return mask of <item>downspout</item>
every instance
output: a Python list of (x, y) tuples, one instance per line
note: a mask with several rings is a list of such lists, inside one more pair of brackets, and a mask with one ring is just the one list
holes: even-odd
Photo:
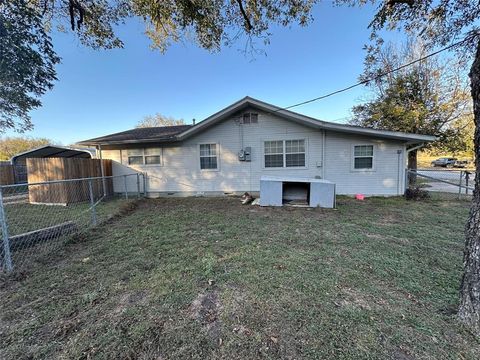
[(102, 149), (100, 144), (99, 143), (98, 148), (100, 161), (101, 175), (102, 179), (103, 195), (105, 198), (106, 194), (106, 181), (105, 177), (103, 161), (102, 154)]
[[(408, 161), (409, 153), (413, 151), (417, 150), (425, 146), (425, 143), (422, 143), (418, 145), (408, 149), (406, 149), (406, 161)], [(406, 190), (408, 186), (408, 167), (406, 167), (405, 176), (404, 190)]]
[(322, 134), (322, 171), (322, 179), (325, 179), (325, 151), (326, 145), (325, 147), (326, 135), (326, 131), (327, 130), (323, 129)]
[(401, 195), (400, 192), (400, 187), (401, 189), (400, 183), (401, 175), (401, 155), (403, 152), (401, 149), (399, 150), (397, 150), (397, 195)]

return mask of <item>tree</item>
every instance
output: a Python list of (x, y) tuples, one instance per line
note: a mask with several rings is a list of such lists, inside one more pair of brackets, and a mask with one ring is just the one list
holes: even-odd
[(54, 67), (59, 61), (54, 51), (50, 38), (46, 32), (41, 14), (35, 9), (27, 5), (25, 1), (16, 0), (0, 1), (0, 132), (10, 129), (15, 129), (22, 131), (32, 129), (32, 123), (28, 113), (41, 105), (39, 97), (53, 87), (53, 83), (56, 79)]
[(51, 140), (44, 138), (17, 137), (16, 137), (7, 137), (0, 139), (0, 160), (8, 160), (15, 155), (19, 153), (23, 152), (46, 145), (52, 144)]
[(157, 114), (153, 115), (145, 116), (141, 121), (140, 120), (136, 126), (137, 128), (154, 127), (171, 126), (180, 125), (184, 125), (185, 123), (186, 122), (182, 119), (176, 119), (172, 117), (166, 116), (159, 113), (155, 113)]
[(47, 90), (52, 88), (56, 77), (55, 66), (60, 60), (53, 48), (49, 34), (50, 29), (74, 32), (83, 45), (96, 49), (107, 49), (123, 47), (122, 40), (115, 34), (115, 28), (131, 17), (139, 17), (144, 20), (147, 34), (152, 41), (152, 47), (164, 52), (171, 43), (190, 38), (203, 48), (212, 51), (218, 51), (222, 45), (229, 45), (243, 37), (249, 45), (247, 49), (254, 49), (255, 38), (267, 43), (271, 24), (280, 24), (285, 26), (294, 22), (305, 25), (311, 20), (310, 12), (313, 5), (318, 0), (275, 1), (235, 0), (205, 0), (201, 1), (183, 0), (168, 1), (148, 0), (0, 0), (0, 131), (9, 128), (14, 128), (21, 131), (31, 129), (32, 125), (28, 112), (41, 105), (40, 98)]
[[(475, 334), (480, 335), (480, 30), (478, 23), (480, 16), (480, 7), (477, 0), (467, 0), (463, 1), (451, 0), (387, 0), (381, 1), (376, 14), (370, 25), (372, 32), (371, 38), (372, 44), (367, 47), (368, 55), (373, 53), (382, 45), (383, 41), (379, 36), (379, 32), (384, 29), (394, 30), (399, 29), (408, 34), (418, 34), (428, 49), (458, 43), (452, 48), (457, 51), (457, 55), (464, 58), (474, 57), (469, 73), (475, 126), (474, 145), (476, 173), (475, 180), (475, 188), (468, 220), (465, 231), (465, 245), (463, 267), (463, 274), (460, 287), (460, 302), (458, 312), (458, 319), (472, 329)], [(351, 5), (363, 5), (368, 2), (377, 3), (377, 1), (357, 0), (338, 0), (336, 2)]]
[[(422, 134), (429, 134), (437, 136), (439, 140), (431, 144), (427, 144), (424, 149), (441, 148), (449, 152), (456, 152), (465, 151), (469, 143), (468, 139), (469, 133), (468, 122), (473, 123), (473, 118), (471, 106), (471, 98), (468, 91), (468, 84), (464, 78), (464, 64), (456, 59), (430, 58), (394, 72), (388, 72), (427, 55), (425, 47), (419, 42), (409, 40), (401, 49), (389, 44), (367, 59), (365, 72), (360, 78), (361, 82), (375, 77), (375, 80), (367, 83), (373, 94), (373, 99), (353, 108), (354, 118), (352, 124), (381, 129)], [(417, 150), (409, 151), (408, 168), (417, 169)], [(387, 76), (376, 76), (387, 72)]]

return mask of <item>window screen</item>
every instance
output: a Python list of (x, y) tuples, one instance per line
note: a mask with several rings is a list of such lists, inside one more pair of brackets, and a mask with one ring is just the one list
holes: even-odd
[(266, 141), (264, 144), (265, 168), (281, 167), (305, 167), (305, 140), (286, 140)]
[(143, 149), (127, 149), (128, 165), (161, 165), (161, 148), (147, 148)]
[(143, 165), (144, 161), (143, 158), (143, 149), (128, 149), (127, 152), (128, 160), (128, 164), (131, 165)]
[(285, 140), (286, 149), (285, 153), (286, 161), (286, 167), (305, 167), (305, 140)]
[(373, 167), (373, 145), (360, 145), (354, 147), (354, 169), (372, 169)]
[(144, 149), (145, 163), (147, 165), (151, 165), (160, 164), (161, 162), (161, 149), (159, 148), (146, 148)]
[(267, 141), (264, 143), (265, 153), (264, 151), (265, 161), (265, 167), (269, 168), (274, 167), (283, 167), (283, 141)]
[(215, 144), (201, 144), (200, 147), (200, 167), (202, 170), (211, 169), (217, 169), (218, 167), (217, 154), (217, 145)]

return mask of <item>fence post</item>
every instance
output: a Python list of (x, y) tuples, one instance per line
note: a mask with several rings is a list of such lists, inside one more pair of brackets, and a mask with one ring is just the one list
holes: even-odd
[(462, 199), (461, 198), (462, 185), (463, 171), (461, 170), (460, 169), (459, 185), (458, 200)]
[(125, 199), (128, 199), (128, 195), (127, 180), (127, 175), (124, 175), (124, 181), (125, 195)]
[(3, 190), (0, 186), (0, 219), (2, 232), (3, 244), (4, 261), (4, 265), (7, 271), (7, 272), (11, 272), (13, 269), (11, 255), (9, 238), (7, 221), (6, 219), (4, 206), (3, 199)]
[(469, 177), (471, 173), (469, 172), (471, 171), (465, 171), (465, 177), (466, 181), (465, 179), (466, 191), (466, 195), (468, 195), (469, 178)]
[(138, 173), (136, 174), (137, 188), (137, 197), (140, 198), (140, 174)]
[(405, 170), (405, 175), (404, 194), (409, 187), (409, 170), (407, 167)]
[(147, 190), (146, 186), (147, 184), (146, 177), (146, 173), (144, 173), (142, 174), (143, 178), (143, 190), (144, 196), (145, 198), (147, 194)]
[(93, 180), (89, 179), (88, 184), (89, 189), (90, 201), (92, 212), (92, 223), (95, 227), (97, 224), (96, 208), (95, 206), (94, 195), (93, 190), (92, 181)]

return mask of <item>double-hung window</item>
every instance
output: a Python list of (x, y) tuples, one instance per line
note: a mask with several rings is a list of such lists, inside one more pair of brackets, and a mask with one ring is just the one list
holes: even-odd
[(157, 165), (161, 163), (161, 149), (155, 148), (145, 148), (144, 151), (144, 161), (146, 165)]
[(373, 165), (374, 149), (373, 145), (355, 145), (353, 151), (354, 155), (354, 159), (353, 168), (356, 170), (369, 169), (373, 169)]
[(284, 140), (264, 141), (264, 158), (265, 168), (297, 167), (306, 167), (306, 158), (305, 141), (303, 138), (298, 140)]
[(144, 164), (143, 153), (143, 149), (131, 149), (127, 150), (128, 161), (128, 165), (142, 165)]
[(218, 169), (218, 153), (217, 144), (200, 144), (200, 170), (214, 170)]
[(161, 165), (161, 148), (146, 148), (144, 149), (128, 149), (127, 151), (128, 165)]

